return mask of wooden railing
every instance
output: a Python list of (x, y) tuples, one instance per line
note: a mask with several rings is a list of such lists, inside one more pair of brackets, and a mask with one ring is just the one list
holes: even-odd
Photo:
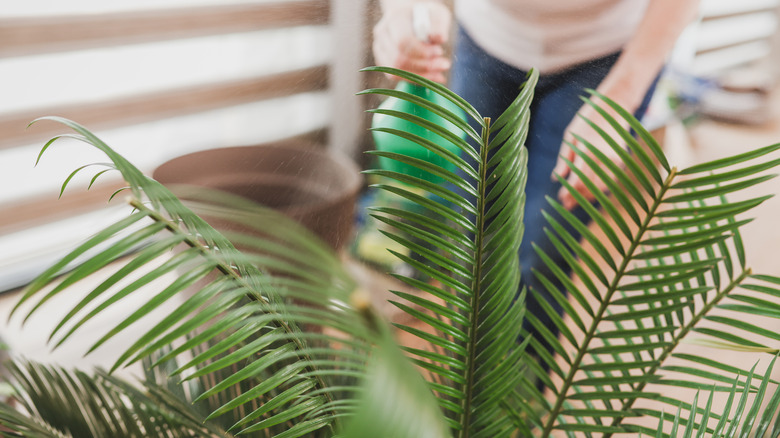
[(328, 24), (329, 2), (325, 0), (306, 0), (303, 1), (207, 7), (59, 17), (19, 18), (0, 20), (0, 56), (16, 56), (144, 42), (157, 41), (295, 26)]

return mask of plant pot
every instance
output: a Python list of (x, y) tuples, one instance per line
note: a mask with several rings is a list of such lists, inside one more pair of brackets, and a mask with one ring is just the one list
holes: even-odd
[(287, 143), (264, 145), (220, 148), (201, 151), (177, 157), (160, 165), (153, 173), (153, 178), (167, 186), (186, 185), (219, 190), (243, 197), (272, 208), (301, 223), (335, 249), (339, 249), (350, 239), (354, 221), (355, 204), (361, 184), (361, 176), (355, 163), (345, 156), (311, 145), (291, 145)]

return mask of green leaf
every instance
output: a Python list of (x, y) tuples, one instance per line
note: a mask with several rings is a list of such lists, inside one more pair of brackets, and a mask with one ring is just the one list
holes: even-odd
[(744, 421), (743, 421), (741, 430), (739, 433), (741, 438), (748, 438), (751, 434), (752, 430), (760, 411), (762, 403), (766, 394), (768, 385), (771, 378), (771, 374), (777, 356), (776, 355), (768, 367), (766, 372), (762, 379), (760, 388), (754, 398), (753, 403), (745, 417)]
[(663, 307), (655, 308), (651, 308), (644, 310), (634, 310), (626, 312), (612, 314), (605, 317), (604, 319), (610, 321), (629, 321), (637, 319), (647, 318), (669, 314), (685, 307), (687, 303), (672, 303)]
[(378, 72), (396, 76), (407, 81), (421, 85), (443, 96), (461, 108), (468, 115), (480, 122), (482, 119), (478, 112), (465, 100), (456, 94), (440, 84), (422, 77), (402, 70), (389, 67), (367, 67), (360, 70), (363, 72)]
[(639, 134), (653, 153), (656, 159), (667, 172), (671, 172), (671, 168), (662, 149), (655, 139), (630, 112), (623, 108), (607, 96), (600, 93), (594, 90), (588, 90), (588, 92), (595, 95), (605, 102), (622, 117), (623, 120), (627, 121), (633, 130)]
[[(473, 243), (464, 236), (462, 232), (455, 228), (450, 224), (436, 220), (426, 215), (396, 208), (377, 206), (369, 210), (385, 217), (390, 216), (394, 216), (407, 223), (413, 223), (417, 225), (417, 229), (425, 230), (429, 230), (442, 240), (448, 239), (458, 246), (454, 252), (459, 255), (467, 255), (475, 250)], [(473, 263), (472, 259), (465, 257), (469, 262)]]
[(721, 257), (714, 258), (711, 258), (686, 262), (682, 262), (669, 265), (644, 265), (626, 271), (626, 275), (637, 276), (645, 276), (668, 275), (680, 272), (689, 272), (693, 270), (698, 270), (704, 268), (709, 268), (715, 265), (724, 259)]
[[(698, 288), (685, 288), (672, 292), (650, 293), (644, 293), (639, 295), (618, 299), (613, 301), (613, 305), (630, 305), (651, 304), (673, 302), (678, 300), (691, 298), (711, 290), (709, 287), (702, 287)], [(648, 332), (651, 328), (643, 329)], [(660, 329), (665, 330), (665, 328)]]
[[(596, 159), (596, 165), (608, 169), (615, 179), (616, 185), (609, 189), (615, 192), (615, 196), (626, 198), (628, 203), (636, 203), (639, 208), (645, 212), (649, 212), (649, 207), (640, 189), (636, 184), (635, 179), (627, 174), (623, 167), (609, 158), (598, 148), (580, 136), (575, 135), (575, 139), (582, 143)], [(597, 126), (590, 121), (586, 120), (590, 126), (596, 128)], [(614, 142), (609, 146), (618, 146)], [(597, 128), (598, 132), (602, 128)]]
[(680, 328), (679, 327), (671, 326), (662, 326), (660, 327), (652, 327), (633, 329), (625, 329), (621, 328), (616, 330), (603, 331), (599, 331), (595, 336), (599, 338), (609, 339), (620, 338), (624, 338), (628, 339), (633, 337), (648, 336), (652, 336), (672, 332)]
[(469, 222), (466, 218), (438, 202), (396, 186), (387, 184), (375, 184), (370, 187), (383, 190), (406, 199), (436, 214), (440, 215), (445, 219), (454, 223), (458, 226), (462, 226), (465, 232), (474, 232), (474, 225)]
[(82, 263), (69, 273), (65, 277), (59, 284), (38, 301), (28, 314), (28, 316), (37, 310), (46, 302), (66, 289), (90, 276), (114, 261), (121, 256), (142, 244), (165, 228), (165, 224), (153, 223), (120, 239), (112, 243), (92, 258)]
[(677, 234), (668, 234), (664, 236), (646, 239), (641, 242), (646, 246), (653, 246), (672, 245), (684, 242), (691, 242), (713, 236), (720, 235), (733, 231), (751, 222), (752, 219), (737, 221), (723, 225), (706, 227), (698, 231), (687, 231)]
[[(478, 178), (477, 174), (465, 160), (460, 156), (452, 152), (438, 144), (430, 140), (408, 132), (390, 128), (381, 128), (372, 128), (372, 131), (388, 133), (413, 142), (444, 158), (451, 163), (456, 166), (459, 171), (463, 171), (466, 175), (474, 179)], [(375, 154), (380, 151), (368, 151), (366, 153)]]
[[(53, 143), (60, 139), (64, 138), (68, 138), (76, 140), (83, 142), (89, 142), (85, 137), (71, 134), (64, 134), (62, 135), (56, 136), (46, 142), (42, 148), (39, 152), (38, 156), (36, 157), (35, 166), (38, 165), (43, 155)], [(37, 121), (37, 120), (29, 124), (28, 127)]]
[(767, 175), (745, 180), (709, 189), (692, 191), (682, 194), (668, 197), (663, 202), (667, 203), (689, 202), (722, 196), (760, 184), (774, 178), (774, 175)]
[[(615, 197), (622, 208), (621, 213), (628, 214), (635, 224), (639, 225), (641, 222), (639, 215), (634, 207), (632, 200), (628, 197), (623, 188), (618, 182), (614, 175), (617, 169), (612, 169), (613, 175), (609, 175), (602, 166), (606, 167), (603, 162), (608, 160), (602, 152), (581, 136), (573, 134), (578, 143), (582, 144), (588, 149), (589, 155), (575, 144), (569, 143), (569, 147), (579, 156), (598, 177), (606, 187), (607, 191)], [(598, 161), (594, 160), (589, 153), (600, 160)]]
[(582, 432), (612, 433), (621, 433), (625, 432), (624, 428), (617, 426), (608, 426), (595, 424), (577, 423), (572, 423), (570, 424), (561, 424), (555, 428), (562, 431)]
[[(91, 163), (93, 164), (88, 164), (80, 167), (70, 173), (63, 183), (60, 190), (58, 198), (61, 198), (65, 190), (72, 178), (76, 176), (80, 171), (86, 168), (96, 165), (114, 167), (109, 163)], [(89, 186), (90, 187), (97, 177), (101, 174), (112, 169), (108, 169), (101, 172), (93, 178)]]
[[(374, 88), (361, 91), (357, 95), (372, 94), (387, 96), (407, 101), (411, 103), (434, 113), (464, 132), (475, 141), (479, 142), (481, 140), (479, 134), (465, 121), (443, 108), (422, 97), (394, 89)], [(443, 91), (443, 93), (451, 96), (451, 94)], [(459, 103), (464, 103), (464, 101), (460, 101)], [(457, 105), (458, 102), (452, 102)], [(446, 98), (449, 96), (443, 96)]]
[[(703, 274), (709, 272), (711, 268), (702, 268), (661, 277), (656, 277), (652, 279), (640, 280), (635, 282), (623, 284), (619, 286), (619, 290), (628, 292), (637, 291), (643, 291), (678, 285)], [(700, 294), (706, 291), (701, 288), (696, 288), (683, 293), (690, 295)], [(676, 295), (671, 294), (657, 294), (656, 298), (665, 297), (669, 300)]]
[(780, 334), (773, 330), (767, 329), (738, 319), (713, 315), (709, 315), (704, 318), (710, 321), (725, 325), (767, 338), (774, 340), (780, 341)]
[(701, 249), (713, 246), (731, 237), (727, 235), (716, 235), (718, 236), (693, 241), (677, 245), (668, 246), (642, 252), (636, 255), (635, 258), (641, 260), (649, 260), (678, 255), (688, 254)]
[[(594, 197), (599, 206), (607, 212), (612, 221), (629, 240), (633, 237), (633, 233), (631, 229), (622, 217), (622, 211), (617, 208), (606, 195), (595, 183), (588, 179), (584, 172), (567, 159), (564, 159), (564, 161), (574, 174), (578, 177), (588, 190)], [(570, 144), (571, 148), (576, 149), (576, 145)]]
[(72, 336), (72, 334), (87, 322), (110, 306), (132, 293), (136, 291), (141, 287), (157, 279), (164, 274), (168, 273), (195, 257), (196, 255), (194, 251), (189, 252), (184, 252), (169, 260), (131, 283), (98, 305), (71, 327), (60, 339), (56, 344), (59, 345)]
[[(206, 266), (188, 272), (182, 275), (178, 278), (169, 286), (125, 319), (97, 341), (89, 348), (88, 352), (92, 352), (115, 335), (122, 331), (143, 317), (163, 303), (204, 277), (213, 270), (213, 266)], [(115, 363), (112, 369), (112, 371), (119, 367), (120, 363)]]
[(718, 185), (744, 177), (751, 176), (763, 171), (776, 167), (780, 163), (780, 159), (774, 160), (735, 170), (686, 180), (676, 183), (671, 187), (674, 189), (695, 188), (707, 185)]
[[(52, 331), (49, 337), (50, 342), (68, 322), (80, 311), (112, 287), (125, 278), (130, 274), (151, 262), (160, 258), (165, 253), (184, 240), (184, 236), (170, 236), (154, 243), (140, 250), (135, 257), (95, 288), (72, 309), (63, 318)], [(55, 346), (55, 348), (65, 341), (63, 337)]]
[[(367, 154), (374, 156), (381, 157), (404, 163), (416, 168), (424, 171), (434, 176), (452, 184), (462, 191), (472, 196), (476, 195), (475, 190), (460, 177), (454, 173), (448, 170), (424, 160), (393, 152), (385, 151), (371, 151)], [(365, 173), (372, 174), (369, 171)]]
[(598, 225), (600, 230), (604, 233), (606, 237), (621, 256), (625, 256), (625, 250), (619, 237), (602, 215), (585, 197), (571, 186), (568, 181), (560, 177), (558, 177), (559, 182), (565, 187), (578, 203), (578, 205), (586, 211), (591, 219)]
[[(633, 177), (651, 197), (655, 197), (655, 190), (651, 181), (646, 174), (646, 170), (650, 170), (657, 181), (659, 177), (656, 170), (651, 165), (650, 169), (643, 169), (643, 166), (634, 159), (621, 145), (594, 122), (583, 117), (582, 119), (595, 131), (597, 132), (606, 143), (618, 156), (621, 162), (625, 165), (629, 172)], [(622, 130), (618, 123), (601, 108), (588, 100), (583, 100), (589, 105), (595, 109), (609, 124), (619, 132)], [(637, 194), (637, 198), (641, 198), (641, 195)]]
[[(603, 244), (601, 240), (595, 236), (593, 232), (573, 215), (559, 204), (551, 198), (547, 197), (547, 201), (563, 219), (573, 227), (579, 234), (583, 236), (583, 239), (593, 246), (594, 249), (603, 260), (615, 271), (617, 270), (617, 265), (609, 251)], [(543, 212), (546, 217), (549, 216)]]
[[(412, 187), (418, 188), (443, 199), (465, 210), (470, 213), (475, 213), (472, 206), (466, 199), (450, 190), (439, 185), (419, 178), (396, 172), (383, 170), (368, 170), (363, 173), (371, 175), (375, 175), (392, 179)], [(437, 213), (440, 207), (434, 209)]]
[(692, 166), (682, 170), (678, 171), (678, 175), (687, 175), (707, 172), (731, 166), (762, 157), (780, 149), (780, 143), (750, 151), (740, 154), (731, 156)]
[[(21, 298), (14, 307), (11, 312), (11, 317), (18, 310), (20, 306), (38, 292), (57, 275), (70, 264), (90, 250), (98, 245), (103, 243), (120, 231), (127, 228), (146, 217), (144, 213), (134, 213), (103, 230), (80, 245), (65, 257), (42, 273), (31, 283), (23, 289)], [(28, 314), (25, 320), (31, 316)]]
[(456, 133), (451, 132), (445, 128), (434, 122), (428, 120), (420, 116), (390, 109), (382, 109), (380, 108), (367, 111), (373, 114), (379, 114), (400, 119), (417, 125), (439, 136), (445, 141), (451, 143), (473, 159), (478, 158), (473, 150), (464, 139), (463, 139)]
[[(780, 407), (780, 388), (776, 387), (770, 401), (763, 408), (763, 412), (760, 413), (761, 417), (756, 426), (755, 436), (760, 437), (765, 436), (769, 428), (773, 418), (777, 418), (777, 412)], [(773, 369), (777, 356), (774, 357), (772, 362), (768, 368), (767, 373)], [(771, 380), (765, 375), (763, 382), (765, 383)], [(777, 432), (775, 429), (770, 436), (776, 436)]]
[[(721, 219), (726, 219), (732, 217), (749, 210), (761, 204), (765, 201), (772, 198), (774, 195), (768, 195), (741, 201), (734, 201), (712, 205), (704, 205), (689, 207), (676, 207), (672, 209), (662, 211), (657, 214), (658, 217), (669, 217), (673, 218), (686, 217), (690, 216), (708, 220), (714, 222)], [(667, 223), (657, 225), (660, 226), (674, 224), (674, 222), (665, 222)], [(651, 229), (663, 229), (655, 226), (651, 226)], [(694, 226), (685, 224), (684, 226)], [(684, 224), (684, 221), (679, 222)]]
[(692, 330), (698, 333), (708, 335), (736, 345), (758, 348), (768, 348), (764, 345), (744, 338), (730, 332), (702, 327), (699, 327)]

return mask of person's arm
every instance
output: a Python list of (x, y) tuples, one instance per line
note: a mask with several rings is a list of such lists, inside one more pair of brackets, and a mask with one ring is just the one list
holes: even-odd
[[(634, 35), (626, 45), (616, 63), (596, 91), (607, 96), (632, 113), (639, 107), (645, 94), (660, 71), (679, 36), (687, 25), (694, 20), (698, 12), (699, 0), (650, 0), (643, 18)], [(576, 133), (595, 145), (613, 159), (617, 156), (604, 142), (578, 115), (568, 126), (564, 139), (573, 142), (572, 133)], [(560, 157), (553, 173), (566, 177), (576, 190), (592, 201), (594, 197)], [(595, 182), (599, 181), (585, 163), (564, 143), (561, 147), (561, 156), (567, 158)], [(584, 105), (579, 114), (597, 123), (608, 132), (612, 132), (593, 109)], [(571, 208), (576, 204), (573, 197), (564, 187), (559, 194), (559, 198), (566, 208)], [(599, 187), (603, 190), (607, 187)]]
[[(452, 20), (450, 11), (441, 1), (431, 0), (382, 0), (381, 5), (383, 16), (374, 28), (373, 54), (377, 65), (395, 67), (418, 74), (439, 82), (445, 82), (445, 73), (449, 70), (451, 62), (445, 55), (444, 45), (448, 42)], [(412, 22), (412, 11), (415, 4), (422, 4), (427, 8), (430, 19), (430, 30), (427, 41), (420, 41), (415, 35)]]

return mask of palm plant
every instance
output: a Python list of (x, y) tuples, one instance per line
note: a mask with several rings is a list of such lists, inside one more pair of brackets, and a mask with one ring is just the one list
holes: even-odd
[[(378, 207), (375, 216), (392, 227), (388, 235), (416, 256), (397, 255), (417, 271), (413, 278), (397, 277), (418, 293), (398, 292), (395, 304), (417, 322), (395, 326), (428, 346), (422, 348), (400, 347), (393, 341), (393, 332), (331, 253), (314, 238), (269, 210), (221, 195), (204, 197), (186, 205), (77, 123), (56, 118), (77, 133), (66, 135), (101, 149), (126, 181), (133, 213), (92, 237), (26, 288), (14, 313), (29, 316), (51, 299), (110, 266), (112, 271), (60, 320), (50, 339), (57, 346), (79, 333), (87, 321), (156, 280), (166, 285), (94, 344), (92, 352), (174, 297), (194, 288), (194, 294), (170, 313), (137, 333), (110, 370), (87, 374), (26, 362), (12, 364), (19, 408), (0, 406), (0, 423), (6, 436), (222, 436), (295, 437), (299, 436), (394, 437), (608, 436), (623, 432), (666, 436), (779, 436), (780, 393), (769, 372), (741, 368), (679, 348), (692, 338), (711, 346), (764, 355), (771, 363), (780, 336), (762, 327), (757, 318), (780, 319), (780, 278), (755, 274), (748, 268), (738, 229), (749, 220), (736, 219), (768, 197), (730, 202), (726, 196), (769, 179), (763, 173), (780, 162), (765, 158), (780, 148), (776, 145), (684, 169), (672, 167), (652, 137), (636, 120), (603, 95), (588, 101), (617, 132), (616, 138), (599, 131), (624, 164), (614, 163), (583, 139), (573, 147), (611, 192), (597, 195), (598, 209), (579, 196), (594, 225), (589, 228), (552, 199), (548, 234), (573, 271), (572, 278), (550, 265), (565, 292), (543, 277), (547, 290), (518, 293), (517, 251), (521, 240), (529, 108), (537, 75), (533, 71), (511, 107), (495, 121), (482, 118), (474, 108), (446, 88), (415, 75), (389, 68), (370, 68), (428, 87), (460, 107), (482, 127), (479, 133), (446, 109), (392, 89), (365, 91), (405, 99), (435, 112), (464, 133), (466, 138), (409, 114), (389, 112), (426, 128), (457, 145), (463, 154), (453, 154), (428, 140), (394, 130), (454, 164), (458, 173), (389, 151), (375, 154), (423, 169), (448, 183), (444, 186), (389, 171), (370, 171), (383, 179), (379, 187), (418, 205), (425, 213)], [(559, 338), (524, 309), (524, 294), (547, 295), (564, 309), (562, 316), (549, 305), (546, 311), (560, 333)], [(127, 383), (110, 372), (141, 361), (148, 373), (141, 383)], [(695, 390), (690, 399), (674, 398), (664, 392), (665, 385)], [(640, 142), (595, 101), (615, 110), (637, 132)], [(538, 338), (522, 332), (524, 318), (538, 329)], [(582, 243), (567, 233), (564, 222), (583, 234)], [(205, 219), (231, 226), (218, 232)], [(574, 169), (591, 188), (597, 186), (579, 169)]]

